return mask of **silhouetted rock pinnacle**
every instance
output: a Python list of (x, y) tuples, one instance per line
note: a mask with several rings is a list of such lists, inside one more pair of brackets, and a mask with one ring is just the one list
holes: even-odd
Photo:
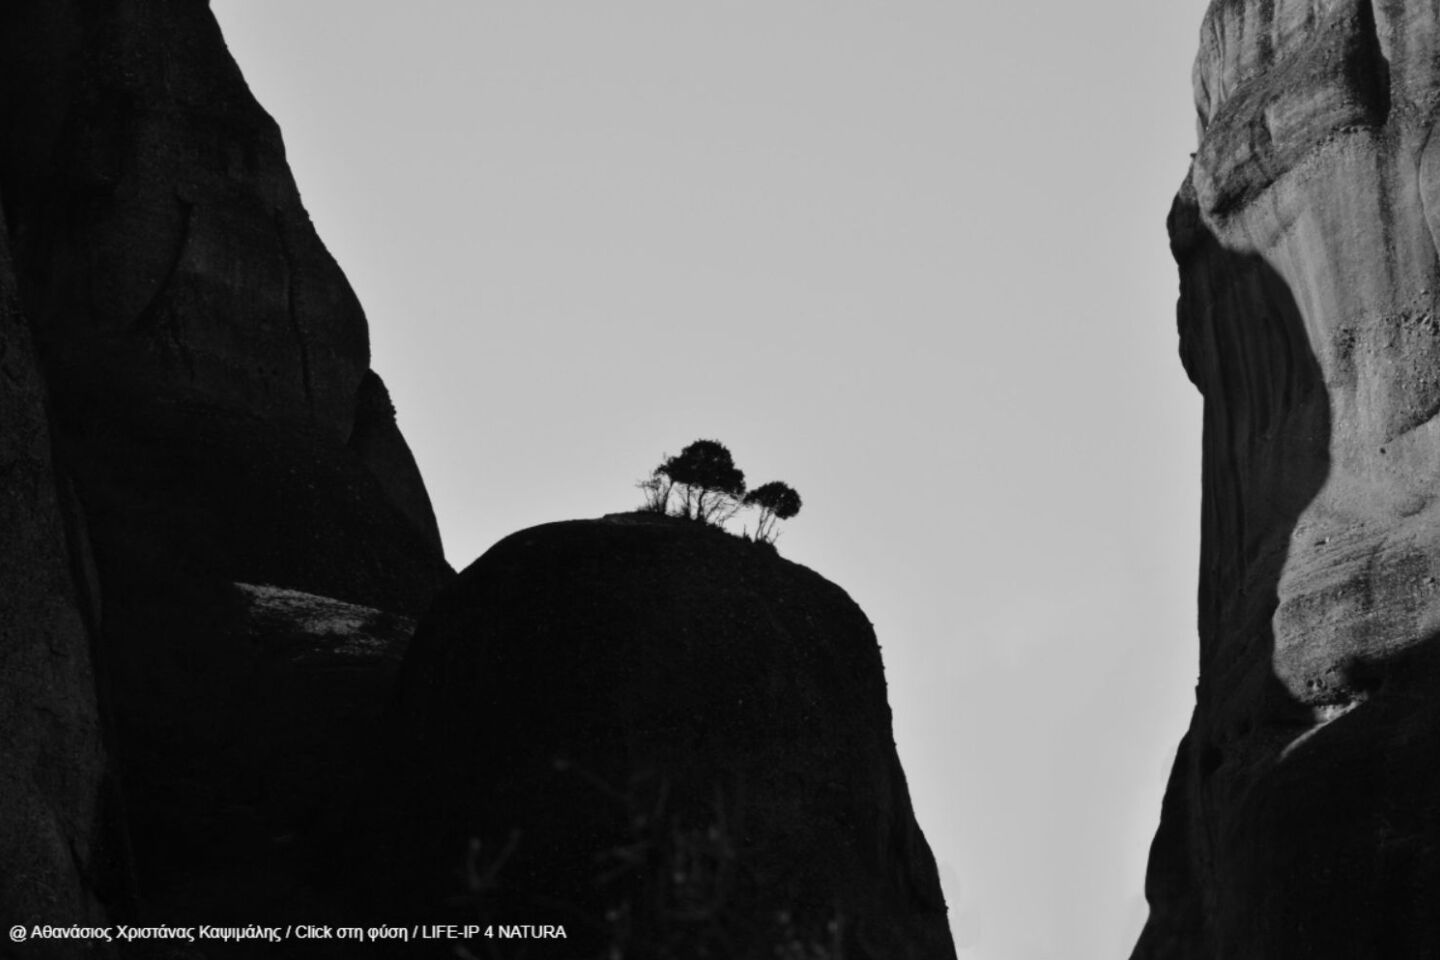
[[(618, 943), (632, 957), (770, 957), (786, 943), (844, 944), (844, 957), (954, 957), (934, 860), (915, 819), (892, 737), (882, 663), (870, 622), (840, 588), (773, 551), (695, 522), (645, 513), (544, 525), (508, 536), (461, 574), (423, 619), (403, 668), (393, 719), (400, 758), (389, 774), (399, 793), (399, 831), (380, 846), (378, 902), (403, 902), (413, 914), (433, 916), (458, 894), (450, 914), (477, 922), (565, 923), (572, 939), (567, 956)], [(463, 867), (470, 839), (480, 841), (471, 867), (494, 881), (465, 884)]]

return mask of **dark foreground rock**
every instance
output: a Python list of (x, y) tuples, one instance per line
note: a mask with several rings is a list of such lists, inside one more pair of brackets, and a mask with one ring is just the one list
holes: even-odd
[(1205, 397), (1199, 677), (1195, 715), (1178, 753), (1152, 852), (1147, 888), (1152, 914), (1133, 956), (1142, 960), (1428, 957), (1440, 950), (1440, 569), (1440, 245), (1440, 141), (1433, 136), (1440, 96), (1440, 12), (1424, 3), (1215, 0), (1206, 15), (1194, 77), (1202, 134), (1192, 170), (1170, 216), (1170, 234), (1181, 277), (1179, 321), (1184, 367)]
[(723, 957), (822, 956), (953, 958), (934, 860), (915, 819), (893, 741), (882, 664), (871, 625), (840, 587), (760, 546), (690, 522), (644, 514), (544, 525), (508, 537), (468, 568), (425, 615), (405, 663), (393, 717), (399, 754), (382, 776), (394, 788), (370, 815), (402, 824), (356, 847), (372, 850), (373, 903), (402, 907), (407, 916), (475, 923), (565, 924), (568, 948), (530, 946), (540, 956), (590, 956), (612, 946), (628, 957)]
[[(109, 922), (256, 922), (287, 909), (301, 922), (309, 896), (304, 849), (384, 703), (398, 654), (363, 658), (321, 645), (294, 661), (283, 629), (234, 583), (262, 584), (368, 608), (391, 625), (420, 610), (449, 577), (429, 501), (382, 382), (370, 367), (366, 320), (348, 284), (311, 225), (287, 167), (278, 128), (254, 100), (225, 48), (208, 4), (194, 0), (9, 0), (0, 6), (0, 629), (0, 916), (56, 926)], [(83, 945), (4, 940), (0, 955), (80, 956)]]
[[(104, 901), (124, 899), (124, 859), (115, 847), (121, 837), (105, 825), (120, 814), (112, 781), (107, 777), (105, 737), (101, 728), (92, 652), (97, 600), (83, 537), (83, 520), (54, 466), (44, 384), (17, 296), (4, 223), (0, 216), (0, 529), (4, 544), (0, 549), (0, 911), (8, 924), (46, 924), (58, 918), (81, 924), (105, 923)], [(40, 944), (27, 955), (39, 958), (111, 955), (103, 946), (78, 952), (63, 944)]]
[[(359, 773), (382, 738), (382, 718), (398, 668), (414, 629), (414, 621), (384, 611), (268, 585), (232, 584), (206, 592), (195, 590), (154, 596), (145, 623), (167, 627), (162, 633), (130, 635), (121, 686), (152, 691), (150, 699), (130, 704), (118, 721), (125, 753), (130, 831), (143, 898), (138, 921), (176, 925), (320, 924), (334, 922), (331, 890), (342, 886), (321, 844), (337, 801), (361, 788)], [(280, 950), (252, 947), (246, 956), (314, 956), (313, 947), (291, 944)], [(203, 658), (190, 647), (197, 637), (206, 644)], [(218, 945), (200, 945), (205, 956), (217, 955)]]
[[(400, 674), (413, 619), (454, 575), (444, 560), (431, 507), (382, 380), (369, 366), (367, 325), (353, 293), (311, 226), (290, 176), (277, 127), (250, 95), (201, 0), (9, 0), (0, 11), (0, 689), (0, 917), (41, 926), (464, 923), (566, 926), (565, 944), (525, 942), (529, 956), (748, 957), (954, 958), (934, 863), (915, 821), (893, 743), (880, 654), (867, 620), (838, 587), (758, 546), (695, 525), (646, 516), (554, 525), (513, 536), (479, 560), (430, 613)], [(131, 945), (3, 939), (0, 958), (342, 958), (385, 950), (349, 944)], [(448, 941), (397, 952), (454, 956)]]
[(20, 294), (49, 388), (56, 445), (86, 508), (101, 570), (142, 580), (173, 573), (288, 585), (364, 603), (418, 611), (448, 575), (430, 505), (379, 377), (370, 369), (366, 319), (348, 283), (314, 231), (288, 169), (278, 128), (251, 95), (226, 49), (208, 5), (190, 0), (14, 0), (0, 8), (0, 179)]

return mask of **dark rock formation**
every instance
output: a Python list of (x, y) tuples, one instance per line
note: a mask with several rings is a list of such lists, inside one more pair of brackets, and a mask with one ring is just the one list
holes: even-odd
[[(136, 866), (144, 894), (141, 919), (172, 924), (326, 923), (337, 882), (317, 845), (334, 805), (357, 788), (364, 759), (381, 739), (380, 720), (415, 622), (403, 616), (282, 588), (237, 584), (153, 600), (146, 621), (166, 627), (180, 622), (186, 629), (165, 629), (159, 641), (135, 637), (124, 663), (115, 665), (118, 687), (163, 693), (128, 705), (119, 718)], [(202, 638), (207, 648), (199, 657), (183, 640)]]
[(57, 435), (92, 521), (98, 561), (147, 578), (175, 567), (237, 581), (285, 584), (358, 602), (418, 610), (447, 575), (430, 506), (369, 359), (365, 319), (351, 289), (315, 234), (294, 187), (276, 125), (251, 97), (205, 4), (184, 0), (15, 0), (0, 10), (0, 175), (21, 292), (52, 393)]
[(355, 846), (379, 852), (375, 903), (402, 906), (414, 917), (470, 922), (566, 924), (566, 956), (600, 955), (601, 946), (619, 945), (635, 957), (771, 957), (785, 945), (843, 946), (845, 957), (954, 957), (933, 857), (915, 821), (894, 744), (879, 649), (868, 620), (841, 589), (773, 551), (693, 522), (639, 514), (546, 525), (515, 534), (495, 546), (444, 590), (422, 622), (403, 668), (394, 717), (399, 758), (383, 779), (406, 786), (384, 811), (399, 810), (400, 832)]
[[(573, 936), (562, 956), (618, 944), (634, 957), (812, 956), (954, 958), (934, 862), (915, 821), (893, 743), (879, 651), (867, 620), (838, 587), (758, 546), (694, 524), (644, 516), (555, 525), (512, 536), (475, 564), (428, 615), (387, 716), (413, 620), (450, 578), (428, 499), (381, 379), (369, 368), (366, 324), (350, 288), (311, 227), (287, 169), (277, 127), (250, 96), (201, 0), (9, 0), (0, 9), (0, 695), (0, 917), (39, 925), (474, 922), (565, 924)], [(67, 958), (116, 952), (72, 941), (3, 942), (0, 956)], [(294, 949), (147, 946), (118, 951), (127, 956), (288, 956)], [(355, 956), (356, 948), (305, 947), (306, 957)]]
[[(0, 765), (0, 915), (65, 926), (101, 918), (257, 922), (259, 907), (300, 911), (305, 834), (344, 778), (386, 696), (408, 621), (450, 577), (428, 499), (379, 377), (369, 369), (367, 324), (352, 291), (310, 224), (288, 170), (277, 126), (254, 101), (227, 52), (207, 4), (193, 0), (12, 0), (0, 5), (0, 365), (0, 530), (0, 707), (6, 729)], [(303, 644), (234, 583), (266, 584), (376, 609), (388, 653)]]
[[(91, 648), (96, 622), (93, 570), (89, 567), (80, 517), (54, 469), (44, 387), (17, 298), (3, 221), (0, 217), (0, 454), (0, 624), (0, 858), (0, 911), (10, 924), (43, 924), (62, 917), (74, 923), (104, 923), (103, 900), (123, 894), (123, 879), (116, 867), (118, 851), (107, 848), (105, 820), (117, 813), (106, 775), (106, 751), (99, 718)], [(45, 958), (72, 955), (70, 946), (41, 942), (27, 955)]]
[(1153, 909), (1135, 958), (1339, 958), (1432, 956), (1440, 944), (1440, 657), (1440, 419), (1440, 259), (1433, 206), (1440, 210), (1440, 149), (1432, 138), (1440, 95), (1440, 13), (1419, 2), (1215, 0), (1206, 16), (1195, 74), (1202, 142), (1170, 217), (1171, 243), (1182, 274), (1179, 321), (1184, 367), (1205, 397), (1199, 683), (1192, 727), (1181, 744), (1152, 851), (1147, 893)]

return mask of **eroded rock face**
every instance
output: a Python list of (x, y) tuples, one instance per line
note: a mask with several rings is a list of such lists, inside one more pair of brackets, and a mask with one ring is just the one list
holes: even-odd
[(1184, 367), (1205, 397), (1199, 681), (1196, 711), (1172, 775), (1147, 881), (1152, 916), (1134, 955), (1140, 958), (1429, 956), (1440, 940), (1440, 679), (1440, 303), (1435, 211), (1440, 209), (1440, 147), (1431, 141), (1440, 99), (1440, 10), (1423, 3), (1226, 0), (1210, 4), (1194, 73), (1202, 141), (1171, 215), (1171, 241), (1181, 274), (1179, 321)]
[(491, 549), (443, 592), (422, 622), (403, 668), (392, 723), (399, 739), (393, 763), (379, 779), (402, 789), (378, 803), (379, 834), (351, 846), (373, 857), (374, 903), (459, 923), (561, 923), (567, 926), (566, 956), (596, 956), (613, 947), (635, 957), (771, 957), (776, 955), (953, 958), (934, 860), (914, 817), (895, 749), (879, 651), (869, 622), (841, 589), (771, 550), (687, 521), (642, 514), (602, 519), (552, 524), (516, 533)]

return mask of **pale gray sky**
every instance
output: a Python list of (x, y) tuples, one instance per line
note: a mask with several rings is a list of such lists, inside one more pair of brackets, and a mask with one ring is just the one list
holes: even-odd
[(804, 511), (782, 528), (781, 552), (840, 583), (870, 615), (883, 647), (897, 739), (919, 818), (944, 872), (958, 944), (965, 960), (1117, 960), (1126, 956), (1143, 919), (1143, 867), (1170, 761), (1194, 700), (1200, 403), (1175, 357), (1175, 278), (1163, 222), (1195, 141), (1189, 77), (1204, 0), (996, 3), (812, 0), (442, 2), (438, 0), (212, 0), (228, 39), (257, 96), (281, 124), (304, 203), (368, 309), (374, 354), (434, 499), (450, 560), (463, 567), (502, 535), (535, 523), (627, 509), (639, 503), (634, 481), (699, 436), (725, 441), (752, 482), (783, 478), (802, 492)]

